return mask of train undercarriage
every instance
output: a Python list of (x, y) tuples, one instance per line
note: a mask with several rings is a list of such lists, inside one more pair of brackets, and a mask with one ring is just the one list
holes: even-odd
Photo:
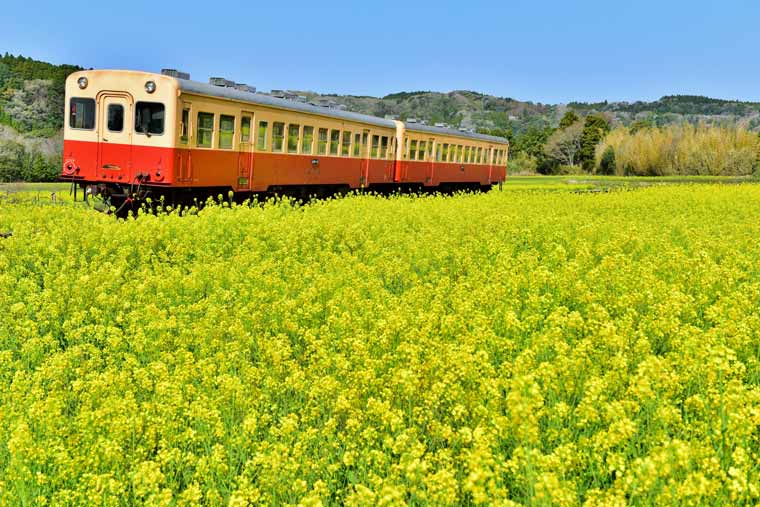
[(482, 192), (490, 190), (494, 185), (482, 185), (478, 183), (445, 183), (434, 187), (417, 184), (392, 184), (374, 185), (361, 189), (351, 189), (349, 185), (306, 185), (272, 186), (265, 192), (234, 192), (231, 187), (175, 188), (154, 185), (107, 183), (92, 183), (75, 180), (72, 184), (72, 191), (76, 200), (80, 190), (83, 194), (83, 200), (99, 211), (123, 217), (141, 210), (151, 210), (201, 207), (211, 199), (217, 202), (233, 202), (240, 204), (247, 202), (261, 202), (271, 198), (286, 197), (305, 203), (315, 199), (323, 199), (347, 195), (353, 192), (357, 193), (383, 195), (404, 194), (436, 194), (451, 195), (458, 192)]

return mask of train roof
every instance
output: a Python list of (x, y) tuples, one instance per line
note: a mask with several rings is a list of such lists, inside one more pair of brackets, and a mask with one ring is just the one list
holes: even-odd
[[(180, 89), (185, 92), (246, 102), (272, 107), (336, 118), (392, 129), (396, 128), (395, 121), (364, 114), (325, 107), (279, 98), (264, 94), (251, 92), (184, 79), (176, 78)], [(405, 126), (408, 131), (430, 133), (504, 144), (508, 142), (505, 138), (466, 132), (450, 129), (405, 122)]]
[(458, 131), (453, 129), (431, 126), (418, 123), (413, 123), (405, 122), (406, 131), (419, 132), (468, 138), (477, 140), (504, 144), (509, 143), (507, 139), (500, 137), (482, 134)]

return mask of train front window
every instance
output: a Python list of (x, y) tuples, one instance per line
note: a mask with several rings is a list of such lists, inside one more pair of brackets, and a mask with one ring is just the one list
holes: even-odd
[(114, 132), (119, 132), (123, 131), (124, 109), (122, 105), (118, 104), (109, 104), (107, 112), (107, 126), (109, 131)]
[(95, 100), (87, 98), (72, 98), (70, 102), (70, 127), (76, 129), (81, 129), (92, 130), (95, 126)]
[(151, 135), (163, 135), (164, 129), (165, 107), (162, 103), (148, 102), (137, 102), (135, 110), (135, 130), (137, 133)]

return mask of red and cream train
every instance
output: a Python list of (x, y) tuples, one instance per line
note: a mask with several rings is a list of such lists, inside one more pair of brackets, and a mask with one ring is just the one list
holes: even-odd
[(165, 75), (133, 71), (90, 70), (71, 74), (67, 80), (62, 178), (107, 196), (114, 204), (134, 196), (161, 195), (177, 198), (232, 191), (241, 196), (262, 192), (327, 189), (449, 188), (453, 186), (486, 187), (505, 181), (509, 142), (502, 138), (380, 118)]

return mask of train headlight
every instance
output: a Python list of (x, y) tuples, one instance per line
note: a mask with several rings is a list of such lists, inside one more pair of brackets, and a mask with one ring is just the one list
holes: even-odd
[(147, 81), (145, 84), (145, 91), (150, 94), (154, 93), (156, 89), (156, 83), (153, 81)]
[(80, 89), (84, 89), (87, 87), (88, 83), (88, 79), (85, 77), (80, 77), (77, 81), (78, 85)]

